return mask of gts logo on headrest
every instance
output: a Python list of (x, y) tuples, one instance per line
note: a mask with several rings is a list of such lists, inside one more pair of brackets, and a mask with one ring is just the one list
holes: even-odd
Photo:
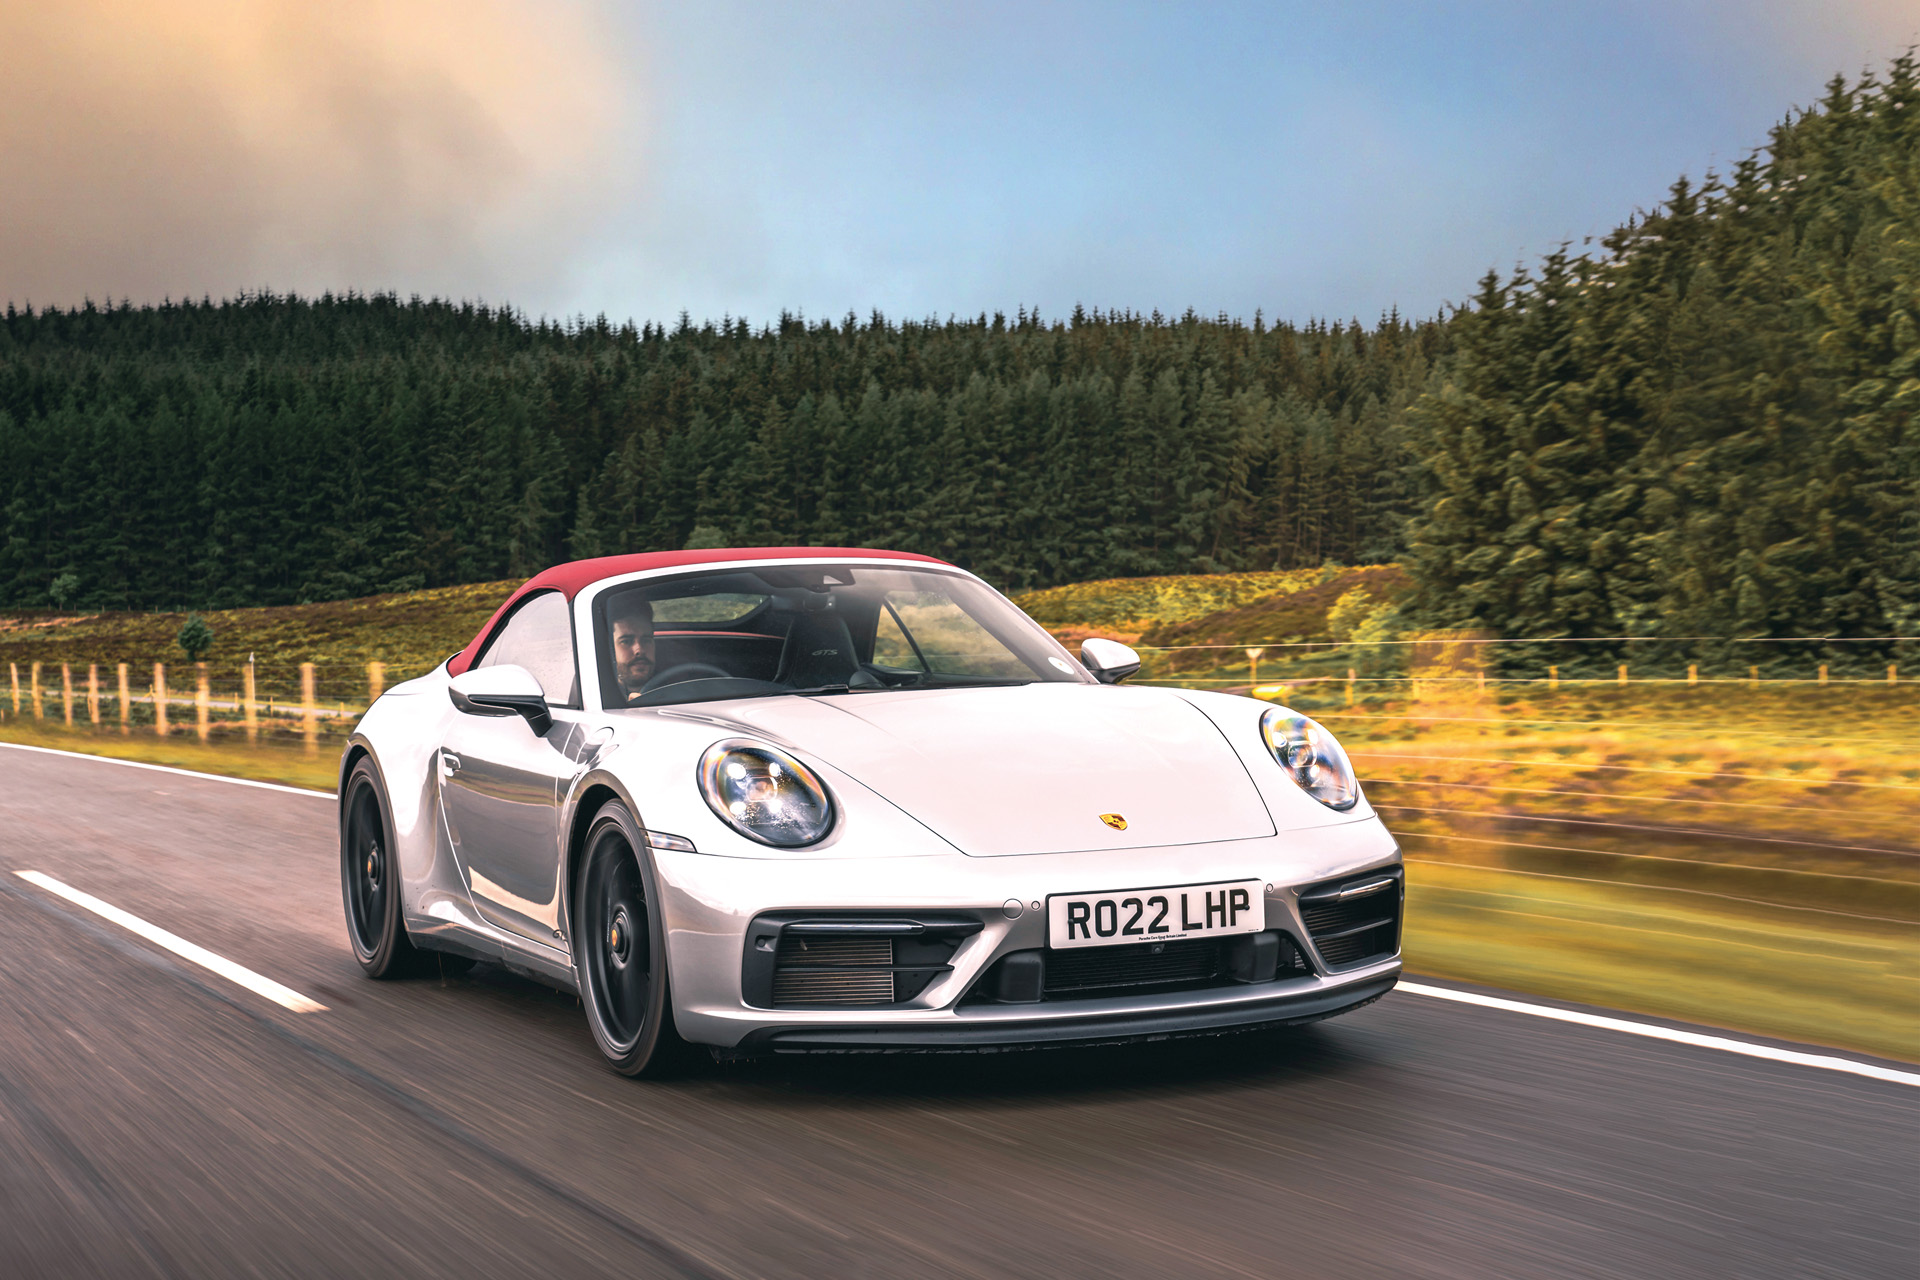
[(833, 656), (838, 656), (839, 650), (831, 648), (812, 651), (810, 655), (814, 657)]

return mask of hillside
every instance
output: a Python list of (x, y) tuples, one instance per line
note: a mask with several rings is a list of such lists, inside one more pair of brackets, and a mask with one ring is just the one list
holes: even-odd
[(1062, 638), (1099, 635), (1131, 641), (1152, 628), (1202, 617), (1280, 593), (1295, 591), (1322, 580), (1326, 573), (1320, 569), (1205, 575), (1183, 575), (1112, 579), (1072, 584), (1018, 595), (1013, 599), (1033, 618)]
[(1158, 647), (1277, 644), (1292, 641), (1320, 641), (1329, 639), (1329, 614), (1342, 597), (1356, 591), (1376, 605), (1390, 605), (1404, 598), (1413, 585), (1400, 566), (1387, 565), (1345, 569), (1329, 567), (1308, 580), (1229, 607), (1190, 618), (1164, 617), (1139, 637), (1143, 645)]
[[(316, 663), (322, 701), (364, 698), (367, 662), (387, 663), (390, 681), (424, 672), (467, 643), (519, 582), (505, 581), (306, 605), (211, 611), (202, 615), (215, 636), (205, 660), (222, 686), (231, 684), (252, 655), (262, 690), (288, 695), (298, 689), (298, 665), (304, 661)], [(23, 614), (0, 618), (0, 661), (18, 664), (24, 671), (36, 659), (47, 665), (131, 662), (144, 685), (153, 662), (184, 663), (176, 638), (188, 614), (168, 612), (103, 612), (90, 614)]]

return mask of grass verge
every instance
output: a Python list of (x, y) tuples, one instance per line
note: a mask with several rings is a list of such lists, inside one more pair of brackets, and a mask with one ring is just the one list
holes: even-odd
[(149, 730), (122, 736), (115, 733), (69, 732), (10, 721), (0, 725), (0, 741), (153, 764), (330, 792), (335, 791), (341, 744), (323, 740), (316, 754), (309, 756), (301, 746), (269, 745), (248, 746), (242, 743), (200, 743), (194, 736), (176, 734), (162, 740)]
[(1649, 886), (1583, 882), (1436, 863), (1410, 862), (1405, 953), (1409, 970), (1483, 985), (1920, 1062), (1920, 926), (1785, 908), (1736, 903)]

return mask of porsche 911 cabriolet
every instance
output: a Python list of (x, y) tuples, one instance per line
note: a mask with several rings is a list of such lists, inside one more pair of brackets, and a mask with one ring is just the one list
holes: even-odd
[(1310, 1021), (1361, 1007), (1393, 988), (1401, 970), (1402, 860), (1334, 737), (1308, 716), (1249, 697), (1120, 683), (1141, 666), (1135, 652), (1112, 640), (1086, 639), (1077, 657), (980, 578), (931, 557), (866, 549), (778, 548), (638, 554), (562, 564), (515, 590), (469, 645), (428, 675), (389, 688), (360, 720), (340, 763), (341, 879), (350, 946), (370, 977), (413, 972), (432, 953), (497, 964), (579, 994), (594, 1043), (617, 1072), (654, 1074), (704, 1048), (721, 1057), (810, 1052), (981, 1051), (1214, 1034)]

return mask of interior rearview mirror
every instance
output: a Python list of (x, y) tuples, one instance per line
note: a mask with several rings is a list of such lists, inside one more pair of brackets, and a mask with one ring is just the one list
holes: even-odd
[(502, 664), (472, 669), (452, 678), (449, 687), (450, 698), (457, 709), (468, 714), (487, 716), (521, 715), (537, 735), (545, 736), (553, 722), (541, 686), (532, 673), (517, 665)]
[(1141, 659), (1134, 649), (1115, 641), (1102, 638), (1090, 638), (1083, 641), (1081, 647), (1081, 662), (1101, 683), (1112, 684), (1136, 673), (1141, 665)]

